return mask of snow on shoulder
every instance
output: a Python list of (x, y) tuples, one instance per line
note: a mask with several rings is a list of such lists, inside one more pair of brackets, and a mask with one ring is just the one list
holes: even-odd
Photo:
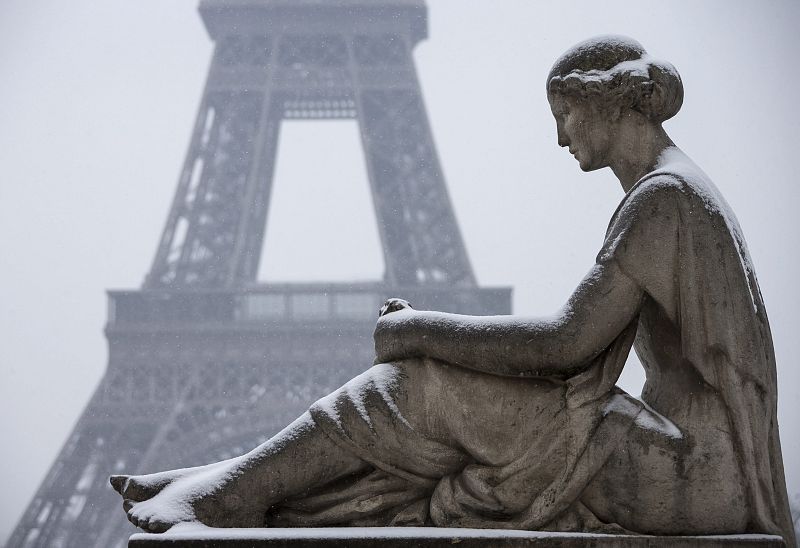
[[(663, 151), (655, 170), (646, 176), (641, 182), (649, 181), (647, 187), (658, 184), (658, 175), (677, 177), (686, 188), (701, 199), (706, 210), (712, 215), (719, 216), (725, 223), (736, 247), (743, 271), (748, 280), (748, 287), (754, 311), (758, 313), (758, 307), (750, 280), (755, 280), (755, 272), (740, 225), (732, 209), (708, 175), (677, 147), (671, 147)], [(638, 182), (631, 191), (630, 196), (644, 187)]]

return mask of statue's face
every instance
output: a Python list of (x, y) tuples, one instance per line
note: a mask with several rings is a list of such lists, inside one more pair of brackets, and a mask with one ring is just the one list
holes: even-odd
[(551, 95), (549, 99), (552, 112), (556, 120), (558, 141), (559, 146), (568, 147), (571, 154), (575, 157), (583, 171), (591, 171), (608, 166), (608, 157), (613, 131), (611, 120), (598, 106), (591, 101), (574, 97), (558, 95)]

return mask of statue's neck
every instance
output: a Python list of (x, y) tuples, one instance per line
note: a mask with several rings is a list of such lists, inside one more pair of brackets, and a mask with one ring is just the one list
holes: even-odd
[(626, 194), (636, 182), (656, 168), (660, 158), (667, 149), (675, 146), (660, 124), (644, 123), (640, 120), (621, 121), (620, 132), (610, 160), (609, 165), (621, 184)]

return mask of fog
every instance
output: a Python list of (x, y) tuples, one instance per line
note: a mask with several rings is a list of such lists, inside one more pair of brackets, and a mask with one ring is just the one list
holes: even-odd
[[(594, 261), (610, 217), (623, 193), (610, 170), (582, 173), (573, 158), (556, 144), (555, 127), (544, 93), (544, 78), (556, 57), (575, 42), (597, 34), (627, 34), (641, 41), (651, 54), (674, 63), (682, 75), (686, 94), (682, 112), (664, 125), (676, 143), (712, 177), (736, 213), (749, 244), (773, 330), (779, 375), (779, 415), (789, 493), (800, 493), (800, 350), (798, 229), (800, 196), (793, 164), (800, 145), (800, 118), (797, 107), (800, 6), (797, 2), (564, 2), (428, 0), (430, 37), (414, 50), (419, 78), (451, 198), (480, 285), (514, 287), (514, 312), (543, 315), (559, 308)], [(2, 247), (0, 341), (2, 427), (0, 540), (8, 537), (105, 371), (106, 350), (102, 330), (106, 317), (106, 288), (139, 288), (153, 258), (188, 143), (213, 47), (196, 12), (196, 1), (114, 0), (102, 1), (6, 0), (0, 4), (0, 241)], [(383, 265), (355, 122), (285, 122), (283, 127), (261, 270), (263, 280), (339, 280), (380, 278)], [(642, 382), (641, 367), (631, 359), (620, 383), (637, 395)]]

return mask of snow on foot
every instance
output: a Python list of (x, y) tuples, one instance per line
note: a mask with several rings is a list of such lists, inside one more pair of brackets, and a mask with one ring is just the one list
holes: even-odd
[(127, 498), (124, 503), (128, 519), (136, 526), (148, 532), (159, 533), (167, 530), (174, 525), (181, 522), (196, 521), (191, 502), (184, 494), (171, 492), (168, 488), (151, 498), (137, 503)]
[(183, 477), (192, 472), (193, 469), (181, 469), (170, 471), (145, 475), (132, 476), (122, 475), (110, 476), (110, 482), (113, 488), (126, 500), (130, 500), (136, 502), (144, 501), (155, 496), (165, 487), (177, 479)]
[(211, 527), (263, 527), (264, 509), (253, 503), (245, 504), (242, 496), (238, 493), (235, 469), (231, 460), (206, 466), (143, 476), (116, 476), (111, 478), (112, 485), (124, 498), (123, 506), (132, 524), (149, 532), (164, 532), (177, 523), (198, 521)]

